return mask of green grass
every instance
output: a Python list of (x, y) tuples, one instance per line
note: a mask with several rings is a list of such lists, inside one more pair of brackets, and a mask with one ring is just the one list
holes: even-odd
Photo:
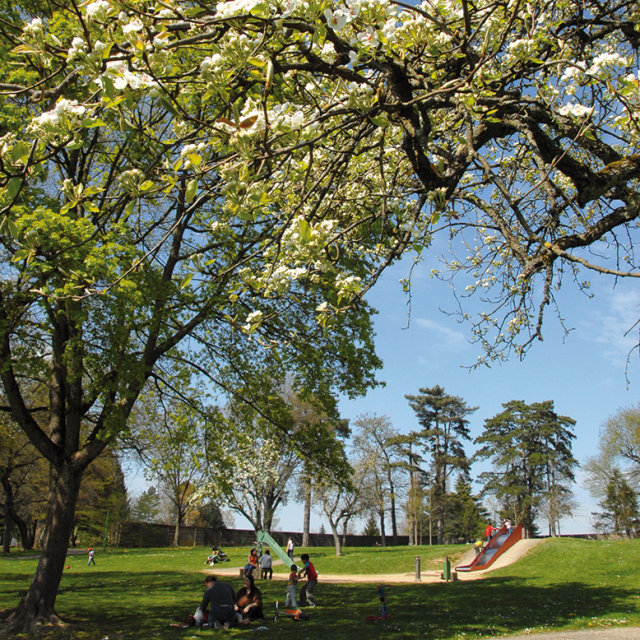
[[(380, 612), (375, 584), (323, 584), (322, 573), (396, 573), (412, 571), (415, 554), (421, 555), (423, 569), (430, 565), (426, 558), (439, 559), (457, 549), (452, 547), (346, 549), (345, 558), (334, 558), (326, 548), (308, 549), (321, 577), (316, 592), (317, 605), (309, 622), (272, 621), (273, 602), (284, 599), (285, 585), (280, 581), (258, 582), (264, 593), (267, 630), (259, 635), (266, 640), (350, 640), (415, 639), (428, 640), (462, 638), (473, 639), (502, 636), (531, 630), (540, 631), (619, 626), (640, 626), (640, 540), (605, 542), (566, 539), (549, 541), (537, 547), (518, 563), (493, 572), (489, 578), (472, 582), (391, 585), (387, 590), (390, 620), (386, 622), (365, 622), (365, 617)], [(74, 627), (52, 635), (58, 639), (99, 640), (132, 640), (142, 638), (165, 640), (193, 640), (216, 635), (232, 638), (250, 638), (258, 623), (228, 633), (169, 627), (173, 619), (194, 612), (202, 593), (204, 549), (150, 549), (128, 551), (118, 550), (96, 555), (97, 567), (86, 567), (86, 556), (69, 557), (57, 602), (57, 610)], [(27, 588), (38, 561), (12, 554), (10, 558), (0, 557), (0, 609), (14, 606)], [(244, 563), (247, 549), (226, 549), (237, 567)], [(241, 582), (236, 578), (228, 580), (237, 588)]]

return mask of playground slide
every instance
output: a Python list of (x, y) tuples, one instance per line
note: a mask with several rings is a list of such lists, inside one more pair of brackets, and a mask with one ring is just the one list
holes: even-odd
[(509, 533), (504, 525), (494, 536), (485, 547), (482, 552), (478, 554), (470, 564), (455, 567), (455, 571), (473, 571), (486, 569), (497, 560), (500, 556), (517, 542), (522, 539), (522, 528), (520, 524)]
[(275, 541), (268, 533), (262, 531), (258, 531), (256, 539), (258, 543), (267, 544), (277, 556), (290, 568), (293, 562), (286, 553)]

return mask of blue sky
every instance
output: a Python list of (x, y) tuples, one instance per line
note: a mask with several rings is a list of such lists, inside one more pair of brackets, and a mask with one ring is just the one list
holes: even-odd
[[(638, 339), (637, 327), (627, 337), (623, 336), (635, 323), (640, 313), (640, 290), (634, 280), (616, 282), (610, 277), (590, 275), (593, 297), (587, 297), (568, 281), (557, 295), (566, 326), (573, 329), (566, 337), (552, 310), (548, 309), (543, 332), (545, 342), (536, 342), (523, 362), (514, 357), (507, 362), (470, 371), (465, 367), (476, 361), (481, 347), (469, 343), (469, 328), (439, 310), (454, 311), (457, 306), (448, 285), (430, 277), (430, 270), (438, 265), (427, 260), (414, 269), (411, 328), (404, 330), (407, 323), (407, 300), (398, 281), (407, 276), (411, 261), (407, 259), (389, 269), (368, 296), (370, 303), (380, 311), (375, 320), (377, 350), (385, 365), (377, 377), (387, 385), (371, 390), (365, 397), (351, 401), (343, 399), (340, 404), (341, 416), (352, 419), (365, 412), (387, 415), (399, 431), (406, 432), (420, 427), (404, 396), (417, 393), (419, 388), (441, 385), (449, 393), (460, 397), (479, 409), (469, 417), (473, 439), (482, 432), (484, 420), (501, 412), (503, 403), (515, 399), (530, 403), (553, 399), (557, 413), (576, 419), (574, 455), (581, 462), (596, 452), (600, 425), (620, 407), (637, 404), (640, 381), (640, 361), (637, 350), (630, 357), (626, 381), (625, 370), (628, 354)], [(574, 519), (562, 522), (562, 533), (585, 533), (593, 530), (589, 515), (597, 508), (588, 493), (581, 488), (582, 473), (578, 472), (575, 493), (581, 509)], [(290, 503), (280, 514), (280, 529), (301, 530), (302, 506)], [(311, 528), (317, 530), (322, 518), (314, 514)], [(474, 477), (481, 469), (476, 466), (471, 470)], [(540, 522), (542, 532), (546, 532), (546, 522)], [(479, 308), (471, 301), (468, 309)], [(475, 448), (470, 444), (467, 450), (470, 454)]]

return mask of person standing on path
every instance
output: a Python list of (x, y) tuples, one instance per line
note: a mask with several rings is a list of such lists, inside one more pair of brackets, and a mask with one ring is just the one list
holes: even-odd
[(307, 553), (301, 555), (301, 559), (303, 563), (303, 569), (299, 572), (298, 577), (306, 577), (307, 581), (303, 586), (300, 593), (300, 606), (306, 606), (308, 599), (309, 607), (316, 607), (313, 593), (318, 580), (318, 576), (314, 566), (310, 561), (309, 556)]
[(286, 551), (287, 554), (292, 561), (294, 560), (294, 552), (295, 546), (290, 536), (288, 539)]
[(94, 557), (95, 553), (92, 548), (88, 548), (88, 562), (87, 566), (91, 566), (92, 562), (95, 567), (96, 565)]

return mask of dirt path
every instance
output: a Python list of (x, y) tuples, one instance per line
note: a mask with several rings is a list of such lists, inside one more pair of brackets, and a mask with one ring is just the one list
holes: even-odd
[[(546, 540), (540, 539), (521, 540), (506, 552), (487, 570), (471, 572), (457, 572), (457, 579), (461, 581), (479, 580), (484, 578), (494, 570), (514, 563), (527, 553), (531, 549)], [(347, 575), (319, 573), (320, 581), (335, 583), (383, 583), (387, 584), (396, 583), (417, 583), (414, 571), (406, 573), (389, 574)], [(235, 567), (228, 567), (220, 568), (216, 567), (203, 569), (202, 572), (236, 577), (240, 576), (241, 568)], [(420, 583), (428, 584), (441, 581), (441, 571), (422, 571)], [(476, 555), (472, 548), (460, 561), (459, 565), (469, 564)], [(272, 579), (284, 581), (288, 578), (287, 574), (274, 574)], [(274, 565), (283, 564), (281, 560), (274, 561)]]

